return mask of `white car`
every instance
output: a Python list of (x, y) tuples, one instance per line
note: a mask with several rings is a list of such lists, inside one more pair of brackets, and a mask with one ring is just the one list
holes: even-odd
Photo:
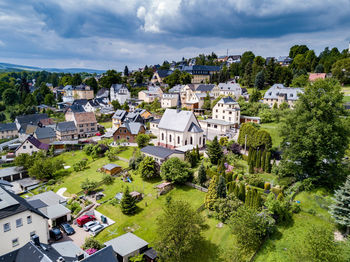
[(95, 226), (99, 225), (100, 223), (97, 221), (92, 221), (88, 222), (83, 225), (83, 229), (86, 231), (88, 231)]
[(89, 229), (91, 230), (89, 231), (90, 235), (95, 236), (101, 231), (104, 229), (104, 226), (100, 224), (95, 226)]

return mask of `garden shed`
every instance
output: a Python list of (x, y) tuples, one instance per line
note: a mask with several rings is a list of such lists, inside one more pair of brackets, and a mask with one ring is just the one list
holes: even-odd
[(122, 170), (122, 167), (116, 164), (111, 163), (104, 165), (101, 169), (101, 171), (105, 173), (110, 175), (114, 175), (118, 173)]

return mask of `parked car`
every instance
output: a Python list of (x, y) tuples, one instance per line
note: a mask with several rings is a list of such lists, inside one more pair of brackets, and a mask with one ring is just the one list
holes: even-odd
[(82, 227), (85, 223), (95, 220), (96, 220), (95, 216), (91, 215), (84, 215), (80, 217), (77, 220), (77, 222), (78, 226)]
[(83, 225), (83, 229), (86, 231), (88, 231), (92, 228), (100, 224), (99, 222), (95, 220), (96, 221), (91, 221), (86, 223)]
[(49, 232), (50, 238), (51, 238), (56, 241), (62, 238), (63, 236), (63, 235), (60, 229), (58, 228), (52, 228)]
[(99, 225), (97, 225), (91, 228), (89, 232), (91, 234), (89, 235), (95, 236), (101, 231), (104, 229), (104, 225), (103, 227), (100, 223)]
[(67, 223), (63, 223), (62, 225), (61, 223), (61, 228), (67, 235), (71, 235), (75, 233), (75, 230)]

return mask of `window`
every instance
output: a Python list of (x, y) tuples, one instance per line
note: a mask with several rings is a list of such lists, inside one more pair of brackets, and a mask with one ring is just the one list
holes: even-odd
[(26, 149), (26, 146), (23, 146), (23, 149)]
[(23, 224), (22, 223), (22, 219), (20, 218), (21, 219), (17, 219), (16, 222), (16, 226), (17, 228), (22, 226)]
[(91, 131), (95, 131), (95, 128), (91, 128)]
[(27, 224), (31, 224), (32, 223), (32, 219), (31, 216), (27, 216)]
[(212, 125), (208, 124), (208, 128), (209, 127)]
[(33, 147), (34, 146), (30, 145), (29, 148), (32, 149)]
[(127, 133), (127, 130), (125, 128), (124, 133)]
[(178, 135), (177, 139), (177, 143), (180, 144), (180, 137)]
[(119, 134), (117, 137), (118, 141), (120, 138)]
[(217, 128), (217, 125), (214, 125), (214, 128)]
[(193, 143), (193, 139), (194, 138), (190, 137), (190, 142), (191, 146)]
[(170, 133), (169, 138), (169, 142), (172, 142), (172, 137)]
[(222, 119), (225, 119), (225, 116), (223, 116)]
[(94, 126), (95, 124), (96, 123), (91, 123), (91, 126)]
[(84, 130), (82, 129), (80, 129), (79, 132), (84, 132)]
[(202, 138), (200, 136), (199, 141), (199, 145), (201, 145), (201, 142)]
[(3, 227), (4, 227), (4, 232), (10, 231), (11, 230), (10, 223), (5, 223)]
[(83, 124), (80, 124), (79, 127), (83, 127)]
[(216, 112), (218, 112), (218, 109), (216, 109)]
[(162, 133), (161, 138), (163, 141), (164, 139), (164, 133)]
[(17, 237), (16, 239), (12, 240), (12, 246), (15, 247), (19, 245), (19, 242)]
[(187, 140), (185, 140), (185, 145), (187, 145)]

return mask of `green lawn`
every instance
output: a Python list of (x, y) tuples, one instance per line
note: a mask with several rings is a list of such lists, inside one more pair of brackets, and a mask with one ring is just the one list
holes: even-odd
[(104, 126), (107, 130), (107, 128), (111, 128), (112, 126), (112, 121), (108, 122), (105, 122), (97, 123), (102, 126)]
[(121, 157), (126, 159), (130, 159), (132, 156), (135, 149), (135, 147), (128, 147), (127, 149), (118, 154), (117, 155)]
[(269, 132), (271, 136), (272, 140), (273, 147), (279, 147), (281, 142), (282, 142), (282, 139), (279, 133), (279, 129), (281, 124), (279, 123), (264, 123), (260, 125), (262, 130), (265, 130)]
[(350, 95), (348, 95), (346, 96), (343, 97), (343, 102), (350, 102)]
[(289, 248), (298, 244), (302, 245), (303, 238), (307, 232), (308, 228), (312, 225), (316, 225), (320, 227), (334, 227), (327, 209), (330, 202), (330, 195), (325, 191), (320, 189), (312, 192), (303, 192), (297, 195), (295, 199), (301, 202), (300, 204), (302, 211), (299, 213), (293, 215), (293, 223), (288, 226), (279, 226), (277, 231), (263, 246), (255, 260), (257, 262), (289, 262), (288, 254)]

